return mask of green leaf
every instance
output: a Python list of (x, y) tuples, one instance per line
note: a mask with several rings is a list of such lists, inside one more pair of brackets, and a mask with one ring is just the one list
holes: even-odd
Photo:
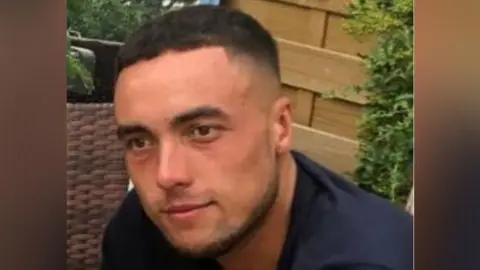
[(71, 50), (70, 40), (67, 34), (67, 48), (66, 52), (67, 68), (67, 77), (72, 80), (78, 79), (82, 82), (87, 95), (90, 94), (94, 88), (94, 84), (93, 79), (90, 73), (86, 68), (74, 54)]
[(357, 155), (359, 165), (354, 172), (354, 178), (362, 188), (398, 203), (406, 202), (412, 184), (411, 177), (413, 162), (413, 107), (414, 103), (413, 80), (413, 0), (380, 1), (376, 0), (352, 0), (349, 6), (349, 18), (344, 27), (354, 38), (372, 34), (378, 37), (378, 42), (376, 46), (365, 58), (365, 67), (369, 76), (364, 84), (356, 86), (357, 90), (366, 94), (368, 102), (365, 106), (364, 114), (359, 124), (359, 133), (358, 137), (360, 146)]

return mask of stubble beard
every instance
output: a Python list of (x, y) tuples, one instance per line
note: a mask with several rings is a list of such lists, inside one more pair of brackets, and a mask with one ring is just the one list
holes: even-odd
[(244, 223), (233, 231), (226, 235), (223, 235), (214, 240), (200, 249), (191, 249), (174, 245), (177, 251), (184, 256), (195, 259), (204, 259), (209, 258), (214, 259), (226, 255), (233, 249), (248, 242), (249, 238), (255, 234), (264, 223), (275, 203), (277, 199), (279, 191), (279, 179), (278, 162), (275, 158), (271, 179), (268, 184), (267, 189), (263, 195), (261, 200)]

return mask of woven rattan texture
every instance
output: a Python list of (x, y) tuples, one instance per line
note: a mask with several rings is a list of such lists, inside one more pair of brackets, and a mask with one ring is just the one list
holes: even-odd
[(128, 182), (128, 177), (124, 166), (122, 149), (121, 145), (117, 142), (113, 111), (113, 106), (109, 104), (67, 104), (67, 250), (67, 270), (99, 270), (100, 254), (99, 250), (103, 231), (106, 224), (119, 205), (126, 194)]

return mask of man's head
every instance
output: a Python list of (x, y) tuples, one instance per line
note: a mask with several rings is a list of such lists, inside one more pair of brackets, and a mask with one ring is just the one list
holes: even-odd
[(126, 161), (129, 172), (147, 214), (179, 251), (198, 257), (215, 257), (223, 254), (258, 228), (275, 203), (282, 184), (279, 175), (279, 161), (288, 156), (291, 142), (291, 112), (288, 100), (280, 95), (280, 85), (277, 48), (270, 34), (249, 15), (222, 7), (198, 6), (171, 12), (141, 27), (119, 52), (115, 98), (115, 107), (120, 139), (126, 146)]

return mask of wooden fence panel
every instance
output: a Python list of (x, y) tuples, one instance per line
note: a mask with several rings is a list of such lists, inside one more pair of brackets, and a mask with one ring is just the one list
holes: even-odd
[(282, 82), (294, 86), (309, 90), (316, 93), (327, 94), (335, 94), (346, 100), (357, 103), (363, 104), (367, 101), (364, 96), (353, 91), (347, 91), (349, 87), (363, 83), (367, 77), (365, 71), (363, 62), (360, 58), (345, 54), (335, 52), (282, 39), (277, 39), (279, 48)]
[[(357, 54), (367, 54), (375, 45), (375, 37), (370, 37), (364, 40), (357, 40), (346, 33), (342, 26), (346, 17), (349, 0), (227, 0), (227, 5), (243, 10), (257, 19), (272, 33), (278, 44), (283, 91), (292, 101), (292, 110), (294, 123), (294, 148), (303, 152), (318, 162), (344, 175), (352, 173), (356, 165), (358, 123), (361, 118), (367, 99), (366, 95), (348, 90), (354, 86), (362, 84), (368, 76), (365, 69), (363, 60)], [(334, 95), (336, 99), (326, 98)]]
[(356, 141), (341, 137), (336, 136), (332, 134), (311, 128), (296, 124), (295, 124), (293, 129), (294, 143), (294, 149), (298, 150), (305, 154), (317, 162), (335, 171), (348, 177), (352, 173), (358, 163), (355, 158), (355, 154), (358, 148), (358, 145)]
[(344, 30), (343, 26), (345, 22), (345, 17), (340, 15), (332, 14), (328, 14), (327, 24), (327, 28), (325, 32), (325, 39), (324, 48), (334, 51), (339, 52), (345, 53), (353, 55), (358, 55), (360, 54), (365, 55), (369, 53), (373, 48), (376, 40), (374, 36), (362, 37), (361, 39), (357, 39), (353, 37), (348, 33)]
[(341, 14), (347, 14), (347, 10), (348, 4), (351, 1), (345, 0), (269, 0), (271, 1), (275, 1), (287, 3), (294, 5), (301, 6), (307, 8), (309, 8), (321, 10), (328, 11), (332, 13)]
[(314, 108), (311, 126), (316, 129), (322, 130), (334, 134), (354, 140), (356, 139), (358, 131), (358, 125), (362, 115), (363, 109), (361, 105), (355, 103), (339, 100), (334, 100), (322, 98), (321, 96), (317, 95), (315, 99)]
[(320, 10), (308, 9), (298, 6), (289, 5), (281, 2), (260, 0), (243, 0), (239, 1), (231, 1), (231, 6), (242, 10), (248, 13), (254, 17), (270, 30), (274, 36), (285, 39), (311, 45), (318, 46), (322, 43), (323, 37), (323, 33), (322, 29), (324, 29), (326, 20), (326, 12)]

